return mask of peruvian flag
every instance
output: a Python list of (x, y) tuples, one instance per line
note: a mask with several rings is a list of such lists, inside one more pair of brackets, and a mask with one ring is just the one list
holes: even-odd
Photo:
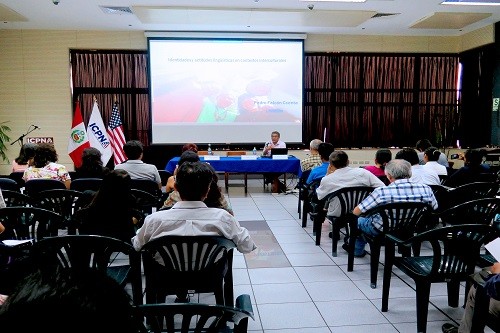
[(90, 147), (90, 145), (84, 124), (78, 100), (76, 104), (74, 116), (71, 129), (68, 147), (68, 153), (74, 163), (75, 167), (80, 167), (82, 163), (82, 154), (83, 150)]

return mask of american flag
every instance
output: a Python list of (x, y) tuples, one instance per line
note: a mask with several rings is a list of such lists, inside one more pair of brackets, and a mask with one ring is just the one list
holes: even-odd
[(123, 130), (123, 127), (119, 111), (118, 102), (114, 102), (113, 108), (110, 120), (107, 131), (110, 142), (111, 142), (115, 165), (119, 164), (125, 161), (126, 159), (123, 149), (123, 146), (126, 142)]

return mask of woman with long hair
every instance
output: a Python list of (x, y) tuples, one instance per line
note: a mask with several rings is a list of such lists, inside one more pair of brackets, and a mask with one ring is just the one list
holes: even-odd
[(102, 153), (98, 149), (93, 147), (90, 147), (83, 150), (82, 155), (82, 163), (80, 167), (75, 169), (77, 178), (104, 178), (105, 173), (109, 172), (108, 168), (104, 167), (101, 159)]
[(40, 143), (37, 148), (35, 155), (33, 158), (33, 165), (29, 166), (24, 172), (23, 177), (24, 182), (33, 179), (55, 179), (64, 183), (67, 189), (70, 189), (71, 178), (65, 166), (56, 162), (58, 161), (58, 155), (53, 145), (46, 143)]
[(22, 172), (26, 170), (30, 165), (35, 155), (37, 147), (37, 144), (31, 143), (27, 143), (23, 144), (20, 150), (18, 157), (15, 158), (12, 162), (12, 172)]

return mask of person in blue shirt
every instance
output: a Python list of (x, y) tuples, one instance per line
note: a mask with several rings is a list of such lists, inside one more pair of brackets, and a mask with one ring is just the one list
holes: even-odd
[(310, 174), (306, 182), (307, 185), (310, 184), (316, 180), (323, 178), (326, 175), (329, 164), (329, 158), (330, 154), (334, 151), (333, 145), (329, 143), (321, 143), (318, 147), (318, 152), (321, 158), (322, 164), (312, 169)]

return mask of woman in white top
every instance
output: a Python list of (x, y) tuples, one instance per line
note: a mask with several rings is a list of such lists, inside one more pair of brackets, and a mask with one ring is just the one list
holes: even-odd
[(446, 167), (442, 165), (437, 162), (441, 153), (436, 147), (428, 147), (424, 152), (424, 159), (425, 163), (423, 167), (426, 168), (435, 170), (437, 174), (441, 176), (442, 175), (446, 176), (447, 175), (447, 171)]

